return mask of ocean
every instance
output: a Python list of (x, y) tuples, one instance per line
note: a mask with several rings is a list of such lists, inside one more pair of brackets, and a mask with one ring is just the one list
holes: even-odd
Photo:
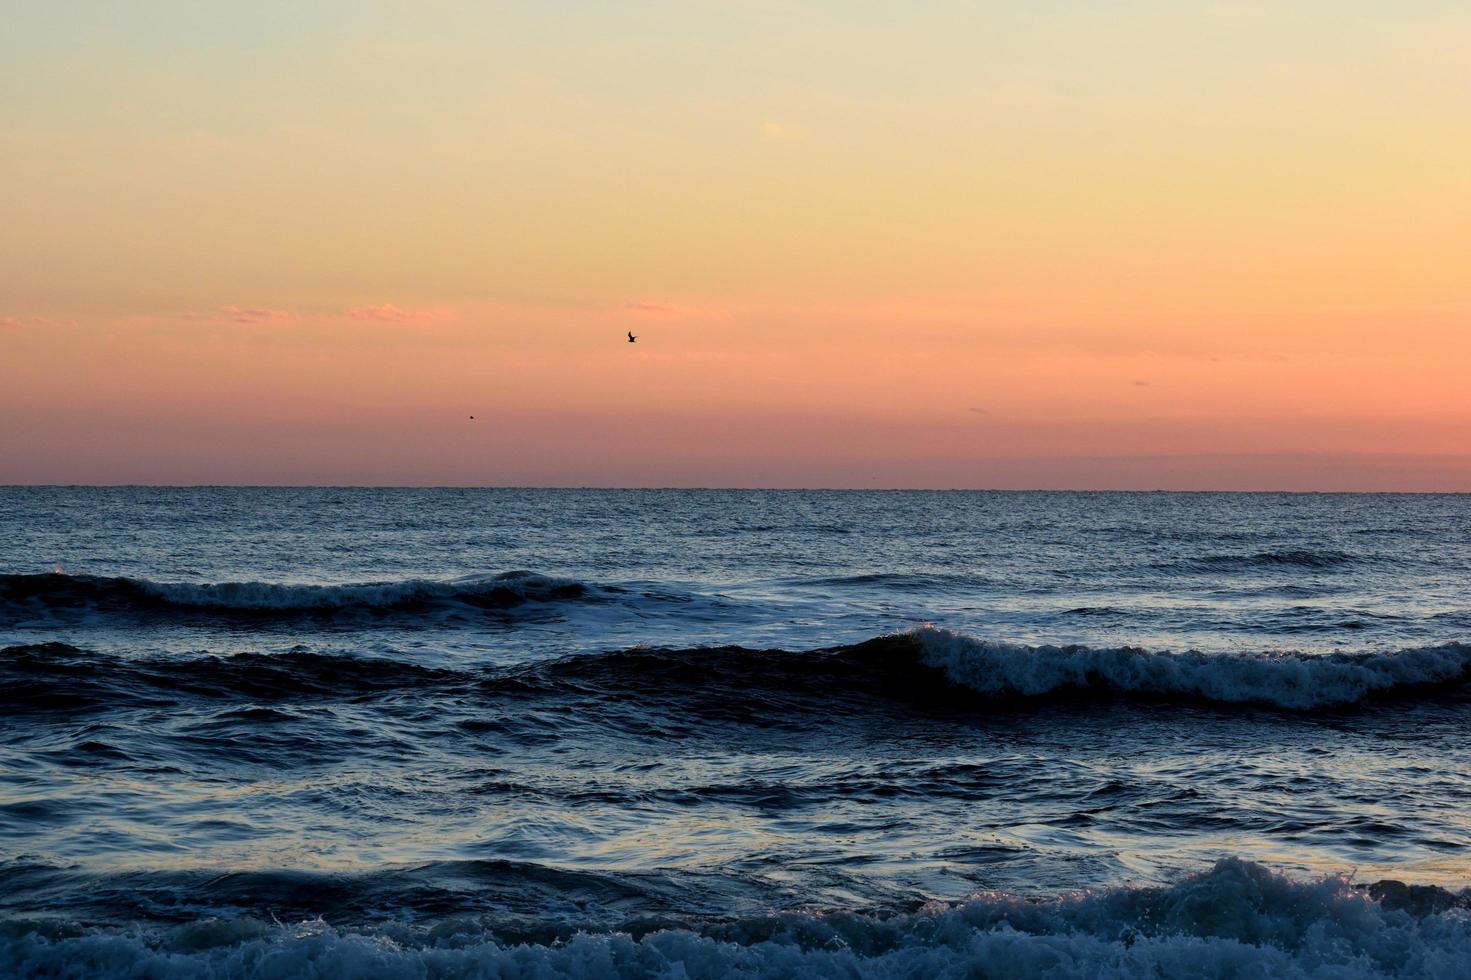
[(1251, 494), (0, 487), (0, 976), (89, 977), (1470, 977), (1471, 965), (1471, 496)]

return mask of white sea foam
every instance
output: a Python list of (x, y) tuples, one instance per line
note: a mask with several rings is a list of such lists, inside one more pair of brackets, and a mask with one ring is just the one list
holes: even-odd
[(393, 925), (359, 930), (331, 928), (319, 922), (285, 926), (249, 920), (203, 922), (157, 930), (24, 931), (12, 923), (0, 932), (0, 974), (18, 976), (210, 978), (433, 978), (784, 977), (788, 978), (951, 977), (1006, 978), (1259, 977), (1264, 978), (1471, 977), (1471, 918), (1460, 908), (1420, 915), (1386, 907), (1338, 877), (1310, 884), (1293, 881), (1246, 862), (1229, 861), (1168, 889), (1127, 889), (1034, 902), (999, 894), (982, 895), (960, 905), (889, 918), (840, 913), (771, 916), (691, 929), (668, 929), (636, 938), (625, 933), (583, 934), (551, 945), (502, 945), (481, 928), (446, 923), (429, 930)]
[(1455, 643), (1380, 653), (1307, 654), (1290, 652), (1216, 653), (1153, 651), (1132, 647), (1028, 646), (988, 641), (944, 629), (926, 628), (915, 630), (924, 664), (943, 670), (950, 679), (987, 696), (1036, 696), (1065, 691), (1113, 691), (1170, 697), (1191, 697), (1223, 702), (1254, 702), (1301, 709), (1356, 703), (1372, 695), (1409, 687), (1445, 684), (1463, 680), (1471, 671), (1471, 645)]

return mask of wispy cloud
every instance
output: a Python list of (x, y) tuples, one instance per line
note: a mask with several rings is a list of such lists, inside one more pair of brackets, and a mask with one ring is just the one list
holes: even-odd
[(76, 320), (59, 320), (44, 316), (33, 316), (28, 318), (11, 316), (0, 316), (0, 328), (21, 329), (29, 326), (45, 328), (60, 327), (76, 327)]
[(791, 142), (804, 140), (807, 134), (805, 129), (799, 126), (768, 120), (762, 123), (761, 130), (762, 135), (766, 140)]
[(259, 307), (245, 308), (234, 306), (228, 306), (222, 308), (219, 312), (223, 317), (238, 323), (255, 323), (276, 322), (296, 320), (301, 318), (300, 314), (289, 311)]
[(1213, 363), (1219, 363), (1229, 361), (1243, 361), (1285, 363), (1290, 360), (1286, 355), (1275, 352), (1236, 352), (1225, 354), (1209, 354), (1207, 360)]
[(663, 315), (676, 312), (675, 308), (669, 305), (645, 301), (635, 301), (625, 304), (625, 309), (633, 314), (656, 315)]
[(340, 311), (320, 311), (308, 312), (265, 307), (224, 306), (210, 312), (185, 314), (186, 318), (216, 322), (228, 322), (253, 325), (274, 323), (303, 322), (325, 323), (345, 320), (399, 323), (441, 321), (454, 319), (456, 315), (452, 309), (405, 309), (390, 303), (353, 307)]
[(623, 309), (628, 315), (644, 317), (702, 319), (723, 319), (729, 316), (728, 311), (717, 309), (701, 308), (654, 301), (640, 300), (625, 303)]
[(453, 319), (455, 315), (452, 310), (442, 309), (405, 309), (386, 303), (381, 305), (354, 307), (343, 312), (345, 316), (352, 319), (391, 322), (410, 322), (439, 321)]

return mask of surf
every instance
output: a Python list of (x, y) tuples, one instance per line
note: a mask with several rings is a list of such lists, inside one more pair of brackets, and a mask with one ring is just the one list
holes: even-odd
[(677, 976), (691, 978), (981, 977), (986, 978), (1167, 976), (1320, 978), (1471, 976), (1471, 921), (1468, 895), (1433, 888), (1414, 892), (1394, 881), (1356, 887), (1346, 875), (1299, 881), (1246, 861), (1229, 859), (1169, 886), (1079, 891), (1041, 899), (1000, 892), (981, 892), (965, 901), (894, 914), (857, 909), (788, 910), (707, 920), (670, 914), (608, 928), (573, 929), (553, 939), (532, 939), (476, 914), (342, 924), (314, 918), (283, 922), (260, 916), (209, 915), (178, 924), (91, 926), (44, 919), (0, 921), (0, 971), (12, 975), (181, 978), (398, 977), (533, 976), (555, 978)]
[(1395, 699), (1432, 700), (1461, 695), (1471, 680), (1471, 645), (1459, 643), (1385, 651), (1320, 654), (1280, 651), (1212, 653), (1071, 645), (1026, 645), (985, 639), (935, 627), (925, 627), (845, 646), (803, 651), (738, 647), (636, 648), (502, 665), (428, 665), (400, 658), (340, 655), (295, 648), (279, 653), (125, 658), (53, 642), (0, 649), (0, 705), (14, 712), (96, 710), (175, 697), (265, 699), (374, 697), (409, 689), (420, 698), (471, 696), (486, 703), (534, 699), (602, 700), (625, 706), (654, 701), (737, 717), (793, 710), (822, 710), (836, 702), (898, 703), (990, 712), (1047, 702), (1101, 704), (1139, 701), (1260, 706), (1293, 713), (1342, 708)]

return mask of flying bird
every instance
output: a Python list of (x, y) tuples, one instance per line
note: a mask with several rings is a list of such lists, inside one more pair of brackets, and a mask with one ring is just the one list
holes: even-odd
[(627, 335), (629, 343), (635, 343), (637, 339), (635, 335), (630, 331), (629, 331)]

